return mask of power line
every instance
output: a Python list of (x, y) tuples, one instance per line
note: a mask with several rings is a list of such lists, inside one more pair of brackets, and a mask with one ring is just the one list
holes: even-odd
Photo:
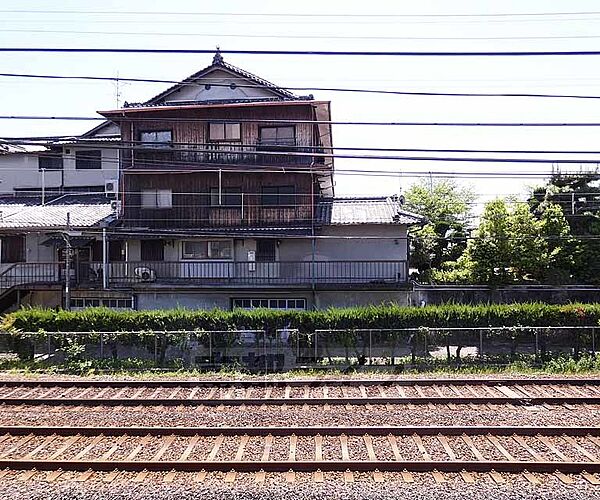
[(140, 15), (149, 16), (153, 15), (170, 16), (210, 16), (221, 17), (225, 16), (238, 17), (293, 17), (326, 18), (348, 18), (352, 17), (365, 18), (452, 18), (525, 17), (585, 16), (600, 14), (600, 11), (551, 12), (497, 13), (473, 14), (458, 14), (454, 13), (434, 14), (401, 14), (389, 13), (381, 14), (365, 13), (355, 14), (346, 12), (333, 14), (321, 13), (317, 14), (309, 13), (237, 12), (203, 12), (143, 11), (124, 11), (78, 10), (37, 10), (15, 9), (0, 10), (0, 13), (51, 14), (89, 14), (112, 15)]
[[(600, 126), (600, 122), (373, 122), (320, 120), (282, 119), (277, 118), (267, 119), (239, 119), (205, 118), (147, 117), (135, 117), (116, 115), (112, 118), (98, 117), (70, 116), (10, 115), (0, 115), (0, 119), (9, 120), (40, 120), (71, 121), (110, 121), (133, 122), (158, 121), (166, 123), (174, 123), (178, 122), (189, 123), (224, 123), (239, 124), (244, 123), (277, 124), (313, 124), (375, 126), (437, 126), (460, 127), (596, 127)], [(126, 108), (118, 112), (126, 112), (134, 110), (142, 110), (155, 112), (169, 110), (169, 106), (156, 106), (156, 107), (134, 108)], [(194, 105), (188, 105), (190, 110), (199, 109)], [(186, 109), (185, 105), (178, 105), (177, 108)], [(116, 109), (107, 113), (117, 113)]]
[[(260, 157), (277, 159), (282, 158), (305, 158), (309, 159), (316, 158), (326, 159), (333, 158), (379, 160), (430, 161), (459, 162), (488, 163), (513, 163), (552, 164), (556, 163), (571, 164), (595, 164), (600, 165), (600, 158), (596, 159), (514, 158), (457, 157), (419, 156), (380, 155), (365, 155), (309, 152), (279, 151), (281, 152), (255, 150), (251, 151), (239, 151), (223, 149), (198, 148), (196, 147), (171, 149), (167, 148), (151, 148), (140, 145), (129, 146), (125, 145), (104, 145), (93, 144), (102, 149), (113, 150), (140, 151), (161, 154), (185, 153), (206, 154), (225, 157), (232, 156), (243, 159), (244, 156), (253, 155)], [(191, 160), (153, 159), (147, 160), (139, 157), (135, 160), (144, 163), (181, 164), (187, 165), (205, 163), (202, 159), (198, 160)], [(294, 164), (282, 164), (282, 168), (294, 168)], [(183, 143), (189, 146), (195, 146), (195, 143)], [(313, 170), (318, 169), (320, 165), (314, 165)], [(86, 158), (94, 159), (93, 155)], [(44, 152), (39, 152), (42, 157)], [(87, 157), (81, 155), (82, 159)]]
[(409, 41), (486, 41), (509, 40), (560, 40), (583, 39), (598, 39), (600, 35), (529, 36), (465, 37), (434, 37), (412, 36), (372, 36), (330, 35), (274, 34), (213, 33), (183, 32), (176, 33), (172, 32), (106, 31), (93, 31), (32, 29), (3, 29), (2, 32), (17, 33), (71, 34), (145, 36), (185, 36), (231, 38), (256, 38), (279, 39), (306, 39), (325, 40), (329, 39), (352, 40), (386, 40)]
[[(274, 49), (264, 50), (238, 49), (220, 50), (221, 54), (268, 55), (282, 55), (289, 56), (293, 55), (314, 56), (366, 56), (370, 57), (381, 56), (424, 57), (502, 57), (547, 56), (600, 56), (600, 50), (568, 51), (345, 51), (323, 50), (278, 50)], [(29, 53), (109, 53), (132, 54), (214, 54), (214, 49), (188, 49), (124, 48), (89, 48), (57, 47), (0, 47), (0, 52)]]
[[(326, 146), (300, 146), (304, 149), (316, 151), (330, 151), (334, 150), (351, 151), (409, 152), (463, 153), (530, 154), (600, 154), (600, 150), (551, 150), (547, 149), (539, 150), (487, 149), (456, 149), (422, 148), (350, 147)], [(142, 146), (149, 143), (141, 141), (120, 141), (114, 143), (83, 139), (72, 136), (48, 136), (22, 137), (0, 137), (0, 144), (5, 143), (12, 145), (20, 145), (61, 146), (65, 147), (72, 144), (49, 144), (45, 141), (74, 141), (72, 145), (98, 146), (104, 148), (118, 147), (129, 150), (132, 144)], [(181, 142), (171, 141), (170, 145), (210, 146), (215, 144), (210, 142)], [(236, 144), (236, 147), (243, 149), (256, 148), (256, 145), (244, 144)], [(48, 152), (41, 151), (38, 153), (43, 154)], [(560, 158), (555, 160), (560, 163)], [(40, 140), (45, 142), (40, 144)]]
[[(588, 99), (600, 99), (600, 96), (586, 95), (556, 94), (526, 93), (478, 93), (456, 92), (423, 92), (369, 89), (355, 88), (321, 87), (295, 86), (279, 86), (275, 88), (293, 91), (312, 91), (335, 92), (361, 93), (408, 96), (437, 96), (460, 97), (488, 97), (565, 98)], [(203, 83), (173, 80), (157, 79), (131, 78), (86, 76), (51, 75), (12, 73), (0, 73), (0, 77), (29, 78), (37, 79), (78, 80), (142, 83), (160, 83), (199, 87), (205, 85), (203, 77)], [(235, 84), (240, 88), (264, 88), (264, 86), (257, 85)], [(228, 88), (230, 84), (210, 83), (210, 86)]]

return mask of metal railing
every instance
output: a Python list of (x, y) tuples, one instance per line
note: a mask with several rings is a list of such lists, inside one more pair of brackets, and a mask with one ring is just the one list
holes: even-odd
[[(384, 261), (292, 261), (262, 262), (204, 261), (163, 261), (113, 262), (108, 265), (109, 283), (116, 286), (143, 284), (214, 285), (312, 285), (346, 284), (351, 285), (397, 285), (407, 281), (407, 261), (389, 260)], [(92, 268), (98, 273), (102, 267), (100, 263), (91, 263)]]
[[(161, 164), (165, 162), (178, 162), (232, 164), (279, 165), (309, 165), (313, 163), (323, 164), (323, 157), (308, 155), (296, 155), (292, 153), (314, 153), (316, 148), (288, 145), (260, 144), (243, 144), (239, 142), (216, 142), (207, 144), (197, 151), (193, 151), (189, 146), (180, 151), (177, 147), (158, 149), (138, 149), (134, 151), (134, 167), (143, 168), (150, 166), (154, 168), (169, 168), (169, 164)], [(129, 167), (127, 160), (124, 167)]]
[(52, 262), (50, 263), (18, 263), (1, 265), (0, 270), (0, 294), (16, 286), (31, 284), (47, 283), (48, 284), (57, 283), (64, 280), (64, 272), (61, 268), (61, 264)]

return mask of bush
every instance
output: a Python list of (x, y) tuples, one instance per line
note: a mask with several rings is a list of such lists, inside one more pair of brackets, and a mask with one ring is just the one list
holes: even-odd
[(196, 331), (250, 329), (274, 330), (288, 327), (308, 334), (317, 329), (400, 329), (425, 327), (434, 328), (506, 326), (597, 326), (600, 319), (600, 304), (581, 304), (553, 305), (541, 303), (520, 303), (516, 304), (491, 304), (473, 305), (451, 304), (421, 307), (409, 307), (394, 305), (330, 309), (321, 311), (281, 311), (264, 309), (227, 311), (221, 310), (187, 310), (183, 309), (140, 311), (120, 311), (103, 308), (93, 308), (77, 312), (36, 308), (22, 309), (4, 316), (0, 324), (0, 330), (11, 332), (129, 332), (152, 331)]

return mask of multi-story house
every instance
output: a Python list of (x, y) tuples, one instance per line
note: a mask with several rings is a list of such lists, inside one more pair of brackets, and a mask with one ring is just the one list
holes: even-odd
[[(89, 261), (90, 273), (81, 272), (73, 278), (70, 306), (81, 307), (130, 298), (132, 306), (140, 309), (177, 306), (198, 308), (265, 307), (301, 309), (315, 307), (403, 301), (408, 281), (407, 227), (424, 222), (421, 216), (404, 211), (400, 197), (335, 198), (330, 103), (307, 96), (298, 96), (228, 63), (217, 52), (211, 65), (142, 104), (127, 104), (122, 109), (100, 112), (108, 121), (77, 140), (77, 147), (87, 148), (118, 130), (121, 141), (110, 143), (110, 153), (120, 152), (119, 192), (112, 204), (117, 219), (105, 228), (103, 245), (98, 225), (81, 233), (90, 237), (89, 246), (103, 249), (101, 259), (84, 245), (74, 250), (78, 266)], [(60, 265), (59, 244), (55, 258)]]

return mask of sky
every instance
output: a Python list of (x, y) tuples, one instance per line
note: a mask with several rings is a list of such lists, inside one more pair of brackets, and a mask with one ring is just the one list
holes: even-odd
[[(526, 0), (497, 2), (463, 1), (306, 1), (301, 2), (221, 0), (123, 1), (0, 0), (0, 47), (166, 48), (283, 50), (450, 51), (600, 50), (600, 4), (595, 1)], [(496, 57), (427, 57), (224, 55), (226, 61), (282, 86), (360, 88), (419, 92), (550, 93), (600, 96), (600, 56)], [(600, 99), (405, 96), (306, 91), (320, 100), (331, 100), (333, 121), (518, 122), (600, 122)], [(355, 126), (333, 125), (333, 141), (337, 147), (544, 150), (600, 150), (598, 127), (451, 127)], [(463, 175), (457, 181), (471, 185), (478, 195), (477, 213), (483, 202), (497, 196), (525, 196), (529, 186), (544, 181), (515, 175), (523, 172), (550, 173), (553, 163), (531, 164), (336, 159), (336, 170), (386, 170), (387, 175), (336, 175), (336, 195), (394, 195), (432, 172)], [(113, 109), (118, 103), (144, 101), (170, 85), (137, 83), (83, 82), (0, 77), (0, 107), (2, 115), (93, 116), (97, 110)], [(80, 75), (179, 80), (211, 64), (212, 55), (0, 53), (0, 73)], [(0, 137), (77, 135), (94, 126), (96, 122), (0, 120)], [(594, 159), (600, 155), (507, 154), (503, 157)], [(464, 174), (478, 172), (513, 174), (484, 179), (465, 179)], [(421, 155), (448, 157), (449, 153), (421, 153)], [(577, 171), (576, 164), (560, 168)]]

